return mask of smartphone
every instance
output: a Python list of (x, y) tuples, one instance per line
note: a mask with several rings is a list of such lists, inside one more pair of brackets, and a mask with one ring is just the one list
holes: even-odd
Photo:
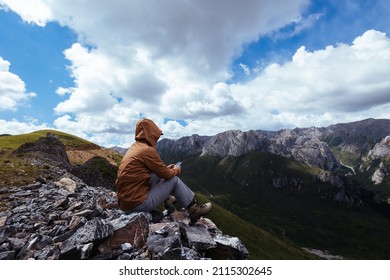
[(178, 162), (174, 165), (178, 166), (181, 166), (182, 162)]

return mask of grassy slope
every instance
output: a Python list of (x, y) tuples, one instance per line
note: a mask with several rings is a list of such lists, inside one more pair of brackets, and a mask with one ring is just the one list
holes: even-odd
[[(239, 237), (249, 251), (249, 259), (259, 260), (262, 259), (276, 259), (280, 260), (293, 259), (317, 259), (314, 255), (308, 253), (300, 248), (285, 240), (283, 240), (268, 232), (247, 222), (231, 212), (220, 206), (213, 201), (213, 210), (208, 216), (217, 226), (225, 234)], [(198, 193), (196, 198), (202, 203), (210, 200), (206, 197)]]
[[(111, 162), (116, 163), (120, 160), (112, 153), (106, 152), (97, 145), (93, 143), (73, 135), (54, 130), (41, 130), (34, 132), (25, 134), (5, 136), (0, 136), (0, 186), (4, 186), (21, 185), (31, 183), (38, 177), (42, 175), (49, 166), (31, 164), (29, 160), (22, 155), (15, 155), (11, 153), (22, 145), (22, 144), (35, 141), (42, 137), (46, 137), (48, 133), (56, 134), (64, 144), (69, 153), (73, 153), (75, 149), (80, 153), (90, 153), (87, 158), (83, 158), (84, 161), (96, 155), (91, 149), (96, 149), (97, 155), (107, 157)], [(79, 163), (72, 160), (72, 157), (70, 156), (71, 163)]]
[[(193, 188), (204, 194), (211, 196), (213, 200), (252, 224), (278, 235), (280, 239), (287, 241), (292, 240), (297, 246), (326, 250), (335, 255), (341, 255), (346, 258), (353, 259), (390, 259), (390, 221), (370, 208), (355, 210), (329, 203), (320, 198), (318, 194), (321, 190), (326, 190), (330, 186), (312, 181), (312, 175), (318, 170), (309, 168), (294, 161), (267, 154), (255, 153), (235, 159), (225, 160), (220, 161), (214, 158), (203, 158), (195, 157), (184, 160), (182, 177)], [(273, 187), (271, 178), (284, 175), (301, 179), (302, 189), (292, 186), (281, 189)], [(268, 175), (272, 170), (272, 177)]]
[(89, 146), (98, 148), (98, 146), (88, 141), (73, 135), (58, 131), (54, 130), (40, 130), (35, 132), (24, 134), (5, 136), (0, 137), (0, 148), (9, 149), (13, 150), (16, 149), (23, 144), (29, 142), (33, 142), (39, 139), (39, 138), (47, 136), (47, 133), (51, 133), (57, 135), (67, 148), (74, 148), (87, 147)]

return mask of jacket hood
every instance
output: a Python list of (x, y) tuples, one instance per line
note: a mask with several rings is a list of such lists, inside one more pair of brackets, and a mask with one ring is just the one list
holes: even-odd
[(140, 119), (137, 123), (136, 125), (135, 138), (136, 141), (143, 142), (150, 146), (155, 147), (156, 147), (157, 142), (162, 134), (163, 134), (161, 130), (152, 120), (148, 119), (144, 118), (146, 119)]

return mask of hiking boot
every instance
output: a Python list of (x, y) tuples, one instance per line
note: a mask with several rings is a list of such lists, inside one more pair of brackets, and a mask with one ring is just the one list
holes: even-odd
[(176, 197), (170, 195), (164, 202), (164, 207), (165, 209), (169, 209), (174, 206), (174, 205), (177, 201)]
[(168, 211), (165, 213), (169, 215), (176, 211), (176, 208), (174, 204), (177, 202), (177, 199), (173, 196), (170, 195), (164, 202), (164, 208)]
[(212, 205), (210, 202), (200, 205), (195, 201), (195, 202), (192, 206), (188, 208), (189, 216), (192, 223), (194, 223), (198, 221), (198, 220), (201, 216), (209, 214), (212, 209)]

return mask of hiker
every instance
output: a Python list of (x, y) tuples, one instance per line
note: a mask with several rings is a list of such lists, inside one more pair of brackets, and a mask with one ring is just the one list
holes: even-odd
[(183, 181), (178, 176), (181, 171), (181, 167), (174, 164), (166, 166), (161, 159), (156, 149), (157, 142), (163, 133), (159, 127), (150, 119), (144, 118), (139, 120), (136, 125), (135, 136), (135, 142), (129, 149), (123, 158), (120, 164), (115, 185), (118, 198), (118, 203), (120, 208), (127, 213), (133, 211), (146, 211), (150, 212), (163, 202), (166, 209), (168, 209), (177, 201), (188, 210), (189, 215), (192, 222), (196, 222), (200, 217), (209, 213), (213, 205), (209, 202), (200, 206), (195, 199), (195, 195)]

